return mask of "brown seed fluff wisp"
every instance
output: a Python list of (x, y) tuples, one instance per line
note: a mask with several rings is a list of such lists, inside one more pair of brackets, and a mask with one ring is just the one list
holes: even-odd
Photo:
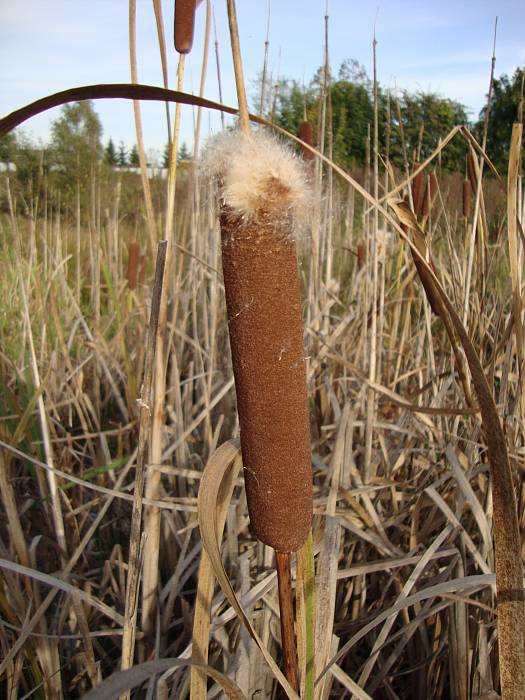
[[(294, 158), (272, 139), (258, 133), (250, 138), (237, 133), (235, 138), (226, 138), (230, 161), (224, 160), (225, 153), (221, 153), (222, 204), (220, 217), (223, 267), (232, 358), (236, 389), (248, 506), (252, 531), (263, 542), (282, 552), (295, 552), (304, 542), (310, 530), (313, 510), (309, 417), (307, 399), (299, 277), (294, 230), (294, 209), (305, 192), (301, 169)], [(244, 172), (243, 182), (235, 181)]]

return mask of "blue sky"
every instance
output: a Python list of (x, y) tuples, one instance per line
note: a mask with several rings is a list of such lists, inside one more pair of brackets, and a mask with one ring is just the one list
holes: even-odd
[[(455, 0), (392, 0), (374, 1), (328, 0), (330, 60), (335, 73), (343, 60), (353, 57), (372, 73), (371, 40), (376, 20), (379, 81), (385, 86), (437, 92), (462, 102), (475, 116), (483, 105), (488, 86), (494, 19), (498, 15), (496, 75), (510, 73), (525, 62), (525, 8), (523, 0)], [(127, 0), (0, 0), (0, 115), (49, 93), (82, 84), (129, 81), (128, 8)], [(269, 69), (273, 77), (290, 77), (307, 83), (322, 62), (326, 0), (271, 0)], [(262, 68), (267, 19), (268, 0), (236, 0), (247, 86), (253, 94), (254, 81)], [(161, 85), (162, 79), (152, 0), (137, 0), (138, 73), (140, 82)], [(97, 101), (96, 108), (104, 126), (104, 142), (111, 136), (115, 142), (124, 141), (129, 148), (135, 141), (131, 102)], [(225, 0), (214, 0), (225, 103), (236, 105), (231, 56), (229, 47)], [(161, 151), (166, 141), (164, 105), (142, 104), (146, 149)], [(198, 7), (195, 45), (186, 62), (185, 91), (198, 92), (202, 57), (205, 13), (204, 2)], [(173, 1), (162, 1), (168, 50), (170, 87), (175, 87), (177, 56), (172, 43)], [(58, 109), (29, 121), (24, 130), (35, 139), (48, 140), (50, 122), (58, 116)], [(213, 40), (212, 36), (205, 96), (218, 100)], [(182, 139), (191, 142), (194, 122), (193, 110), (187, 106), (183, 108)], [(216, 115), (204, 113), (202, 127), (204, 135), (220, 126)]]

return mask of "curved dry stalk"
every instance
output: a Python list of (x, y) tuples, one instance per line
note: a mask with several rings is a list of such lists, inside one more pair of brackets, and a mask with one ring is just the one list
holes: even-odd
[[(154, 253), (157, 239), (157, 235), (147, 168), (143, 138), (140, 105), (138, 101), (134, 100), (133, 104), (137, 143), (143, 191), (146, 210), (146, 219), (152, 255)], [(130, 60), (131, 80), (134, 85), (138, 82), (137, 58), (136, 49), (136, 0), (129, 0), (129, 44)]]

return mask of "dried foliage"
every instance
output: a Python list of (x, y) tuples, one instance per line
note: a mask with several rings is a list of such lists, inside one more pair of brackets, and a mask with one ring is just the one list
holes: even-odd
[[(314, 500), (313, 537), (298, 554), (295, 568), (301, 697), (414, 698), (492, 698), (503, 689), (503, 698), (519, 698), (523, 688), (523, 587), (519, 547), (525, 523), (521, 262), (523, 254), (523, 210), (519, 171), (521, 125), (514, 128), (507, 181), (479, 169), (479, 148), (465, 129), (456, 129), (413, 173), (414, 188), (386, 161), (386, 187), (378, 193), (396, 216), (381, 208), (381, 235), (373, 225), (370, 173), (347, 175), (318, 158), (309, 227), (299, 244), (312, 441)], [(140, 417), (148, 423), (148, 397), (141, 391), (143, 369), (152, 359), (147, 334), (155, 265), (147, 258), (143, 281), (136, 272), (136, 252), (149, 248), (143, 232), (119, 217), (118, 174), (105, 185), (114, 207), (102, 208), (96, 181), (89, 183), (92, 200), (72, 221), (62, 215), (59, 193), (45, 187), (46, 202), (30, 191), (12, 197), (8, 176), (0, 176), (8, 205), (0, 214), (3, 308), (0, 326), (0, 597), (1, 693), (11, 699), (32, 692), (44, 697), (110, 697), (155, 681), (159, 697), (204, 697), (209, 676), (208, 696), (271, 697), (278, 682), (297, 698), (279, 670), (280, 644), (276, 579), (270, 549), (255, 542), (250, 532), (238, 448), (236, 412), (220, 264), (219, 225), (215, 204), (204, 183), (182, 172), (172, 246), (173, 282), (168, 294), (166, 411), (159, 462), (141, 466), (158, 475), (159, 496), (141, 503), (160, 514), (159, 580), (153, 633), (146, 637), (136, 606), (143, 606), (129, 582), (139, 571), (148, 531), (137, 524)], [(452, 139), (464, 138), (472, 149), (467, 168), (468, 199), (461, 176), (442, 175), (438, 157)], [(135, 642), (137, 660), (147, 652), (157, 659), (101, 682), (121, 667), (124, 630)], [(371, 315), (377, 314), (376, 375), (369, 380)], [(165, 100), (170, 93), (137, 86), (145, 95)], [(310, 548), (316, 560), (317, 592), (313, 597)], [(162, 200), (154, 210), (158, 229), (167, 205)], [(366, 406), (369, 391), (375, 396), (371, 418)], [(136, 97), (137, 93), (120, 86), (121, 96)], [(372, 450), (364, 449), (371, 428)]]

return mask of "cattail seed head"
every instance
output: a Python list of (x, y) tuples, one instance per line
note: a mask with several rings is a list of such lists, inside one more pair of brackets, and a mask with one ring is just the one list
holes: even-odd
[(358, 269), (362, 269), (365, 266), (367, 257), (365, 244), (361, 243), (359, 243), (357, 247), (357, 263)]
[(138, 242), (134, 240), (131, 243), (129, 247), (127, 270), (127, 280), (128, 288), (131, 290), (135, 289), (137, 282), (137, 278), (140, 256), (140, 247)]
[[(313, 128), (311, 124), (308, 120), (302, 120), (299, 125), (298, 130), (298, 134), (299, 138), (310, 146), (314, 146), (313, 137)], [(312, 161), (314, 158), (314, 154), (302, 145), (301, 150), (302, 156), (305, 161)]]
[(208, 149), (207, 164), (221, 184), (221, 213), (220, 218), (223, 268), (233, 366), (235, 379), (247, 497), (251, 528), (260, 540), (281, 552), (294, 552), (302, 546), (310, 530), (313, 510), (309, 415), (307, 401), (300, 291), (295, 238), (296, 214), (305, 195), (305, 184), (301, 169), (295, 159), (274, 140), (261, 133), (248, 137), (237, 133), (220, 137)]
[(193, 44), (196, 4), (196, 0), (175, 0), (174, 29), (174, 41), (176, 50), (181, 54), (186, 54), (190, 52)]
[(476, 195), (477, 191), (477, 165), (474, 161), (474, 158), (471, 151), (467, 155), (467, 174), (473, 194)]
[(462, 201), (463, 207), (463, 218), (468, 219), (471, 203), (471, 187), (468, 178), (464, 178), (462, 191), (463, 197)]

